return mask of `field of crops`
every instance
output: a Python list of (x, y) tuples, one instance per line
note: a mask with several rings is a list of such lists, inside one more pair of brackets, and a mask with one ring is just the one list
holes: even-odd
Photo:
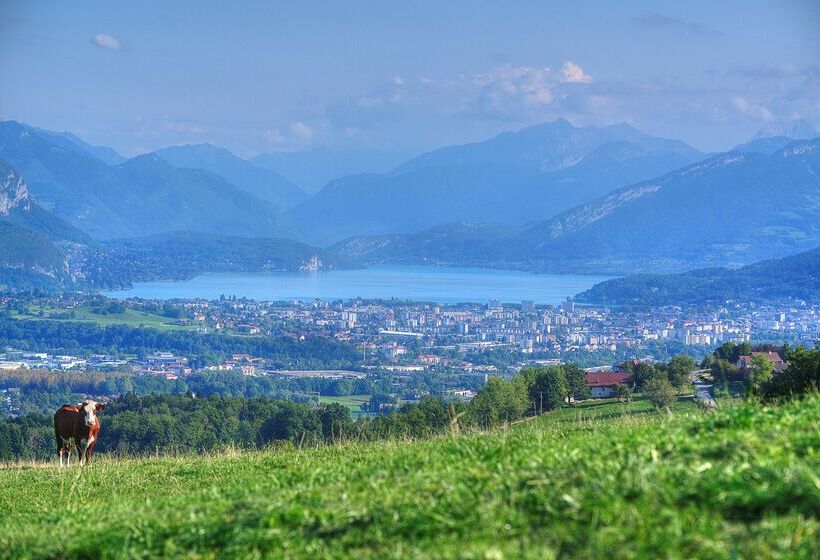
[(0, 469), (0, 558), (181, 558), (556, 558), (816, 558), (820, 537), (820, 459), (820, 399), (816, 398), (769, 408), (756, 404), (734, 404), (710, 414), (685, 406), (669, 414), (638, 410), (620, 416), (617, 403), (551, 414), (496, 433), (455, 435), (422, 441), (352, 444), (308, 450), (287, 450), (133, 460), (102, 460), (85, 469), (34, 465)]

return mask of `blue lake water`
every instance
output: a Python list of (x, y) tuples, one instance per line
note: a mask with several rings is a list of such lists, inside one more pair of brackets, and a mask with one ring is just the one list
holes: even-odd
[(111, 297), (136, 297), (156, 299), (193, 298), (217, 299), (222, 295), (272, 301), (285, 300), (329, 300), (358, 298), (399, 299), (445, 303), (476, 302), (486, 303), (490, 300), (509, 302), (532, 300), (540, 304), (555, 304), (611, 277), (605, 276), (561, 274), (534, 274), (516, 271), (474, 268), (454, 268), (423, 266), (375, 266), (364, 269), (351, 270), (281, 273), (207, 273), (185, 281), (161, 281), (136, 283), (132, 289), (108, 292)]

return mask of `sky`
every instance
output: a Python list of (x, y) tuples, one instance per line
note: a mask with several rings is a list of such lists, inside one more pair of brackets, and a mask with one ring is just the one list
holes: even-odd
[(401, 2), (186, 1), (0, 0), (0, 116), (52, 130), (70, 131), (95, 144), (108, 145), (129, 156), (176, 144), (211, 142), (248, 157), (262, 152), (307, 150), (320, 147), (418, 153), (446, 145), (481, 140), (502, 132), (562, 117), (579, 126), (628, 122), (648, 134), (681, 139), (704, 151), (726, 150), (762, 130), (769, 135), (803, 123), (820, 126), (820, 0), (808, 0), (552, 2), (462, 0)]

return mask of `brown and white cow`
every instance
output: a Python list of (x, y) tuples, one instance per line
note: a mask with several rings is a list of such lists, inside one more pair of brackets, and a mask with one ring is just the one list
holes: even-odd
[(54, 424), (57, 447), (61, 466), (63, 466), (63, 454), (66, 453), (66, 464), (70, 465), (71, 448), (77, 446), (80, 464), (86, 463), (90, 461), (99, 433), (101, 425), (97, 413), (104, 409), (105, 405), (91, 400), (87, 400), (77, 405), (64, 405), (54, 414)]

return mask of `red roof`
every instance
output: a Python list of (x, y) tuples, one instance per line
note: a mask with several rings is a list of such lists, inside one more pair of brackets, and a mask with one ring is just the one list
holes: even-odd
[(627, 373), (618, 373), (610, 371), (604, 372), (595, 372), (587, 373), (587, 383), (590, 388), (599, 387), (609, 387), (621, 384), (625, 384), (631, 382), (631, 374)]

